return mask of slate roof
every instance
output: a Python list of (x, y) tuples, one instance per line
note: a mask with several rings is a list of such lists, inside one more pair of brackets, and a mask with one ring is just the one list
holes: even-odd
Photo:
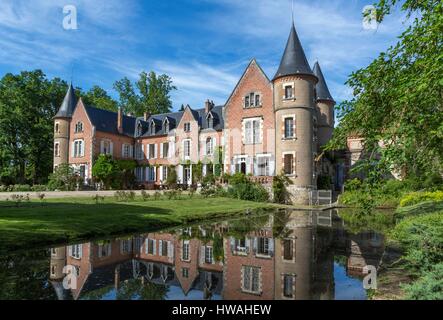
[(314, 66), (314, 70), (313, 71), (319, 80), (316, 86), (316, 99), (319, 100), (324, 100), (328, 101), (335, 102), (330, 92), (323, 74), (320, 66), (318, 62), (316, 62)]
[(68, 89), (65, 97), (62, 104), (55, 117), (56, 118), (71, 118), (76, 107), (78, 101), (76, 96), (75, 93), (72, 83), (71, 83)]
[(288, 41), (285, 50), (278, 70), (273, 80), (284, 76), (301, 74), (304, 75), (314, 75), (308, 62), (304, 51), (296, 31), (294, 24), (292, 26)]
[[(119, 134), (118, 129), (118, 114), (115, 112), (104, 110), (89, 106), (85, 106), (85, 109), (92, 124), (99, 131), (114, 134)], [(123, 134), (128, 136), (133, 137), (135, 132), (135, 128), (136, 118), (124, 115), (123, 118)]]

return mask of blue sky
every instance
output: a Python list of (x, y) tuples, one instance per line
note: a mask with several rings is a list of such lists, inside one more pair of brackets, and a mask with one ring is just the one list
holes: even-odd
[[(210, 98), (220, 105), (225, 102), (250, 60), (255, 57), (271, 79), (276, 71), (289, 33), (291, 21), (291, 0), (183, 0), (177, 1), (141, 0), (0, 0), (0, 77), (9, 72), (15, 73), (22, 70), (41, 69), (50, 77), (59, 77), (70, 81), (72, 69), (74, 84), (86, 90), (97, 83), (115, 97), (112, 87), (113, 83), (125, 76), (134, 80), (142, 70), (169, 73), (178, 89), (172, 96), (174, 108), (187, 103), (196, 108), (203, 106), (205, 99)], [(351, 72), (366, 65), (395, 42), (403, 29), (405, 20), (398, 10), (381, 24), (377, 31), (364, 30), (362, 26), (362, 10), (365, 5), (372, 4), (373, 0), (294, 0), (294, 14), (296, 27), (311, 65), (318, 59), (329, 84), (333, 96), (339, 101), (350, 97), (351, 91), (343, 84)], [(63, 30), (63, 5), (74, 4), (78, 12), (78, 30)]]

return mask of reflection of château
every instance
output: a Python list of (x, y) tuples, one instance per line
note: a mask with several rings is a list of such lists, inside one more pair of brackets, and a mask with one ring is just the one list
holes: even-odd
[[(362, 233), (350, 236), (344, 229), (334, 212), (295, 212), (279, 212), (272, 215), (227, 222), (209, 226), (201, 226), (181, 229), (174, 233), (149, 233), (134, 238), (118, 239), (108, 242), (88, 243), (58, 248), (51, 250), (50, 279), (60, 300), (71, 296), (75, 299), (89, 299), (119, 296), (120, 292), (131, 293), (127, 298), (163, 299), (167, 297), (171, 299), (225, 299), (229, 300), (256, 299), (270, 300), (275, 299), (293, 300), (318, 299), (334, 299), (334, 254), (348, 257), (346, 268), (349, 275), (362, 276), (364, 265), (378, 265), (385, 246), (383, 240), (377, 233)], [(73, 266), (76, 277), (71, 278), (71, 290), (63, 290), (64, 270), (65, 265)]]

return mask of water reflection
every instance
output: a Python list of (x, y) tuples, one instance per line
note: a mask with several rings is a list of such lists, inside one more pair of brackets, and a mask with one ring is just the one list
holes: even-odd
[(165, 232), (150, 233), (106, 241), (92, 242), (50, 249), (49, 281), (57, 299), (143, 299), (150, 300), (169, 299), (178, 300), (185, 299), (270, 300), (274, 299), (293, 300), (320, 299), (366, 299), (361, 280), (364, 275), (363, 268), (367, 265), (378, 266), (384, 250), (384, 235), (369, 231), (351, 234), (346, 231), (344, 224), (333, 211), (314, 212), (282, 211), (268, 215), (233, 220), (207, 225), (202, 225)]

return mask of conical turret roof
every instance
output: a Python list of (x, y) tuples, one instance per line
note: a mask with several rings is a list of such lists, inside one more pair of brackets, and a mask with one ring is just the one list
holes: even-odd
[(61, 106), (57, 114), (56, 114), (55, 118), (71, 118), (72, 116), (77, 103), (77, 99), (75, 93), (72, 83), (71, 83)]
[(303, 74), (304, 75), (314, 75), (312, 70), (308, 62), (304, 51), (296, 31), (294, 23), (293, 22), (291, 29), (288, 41), (278, 70), (274, 78), (274, 80), (280, 77), (291, 75)]
[(319, 64), (317, 61), (314, 66), (314, 70), (313, 71), (319, 80), (316, 86), (316, 99), (319, 100), (324, 100), (328, 101), (335, 102), (329, 90), (323, 74)]

